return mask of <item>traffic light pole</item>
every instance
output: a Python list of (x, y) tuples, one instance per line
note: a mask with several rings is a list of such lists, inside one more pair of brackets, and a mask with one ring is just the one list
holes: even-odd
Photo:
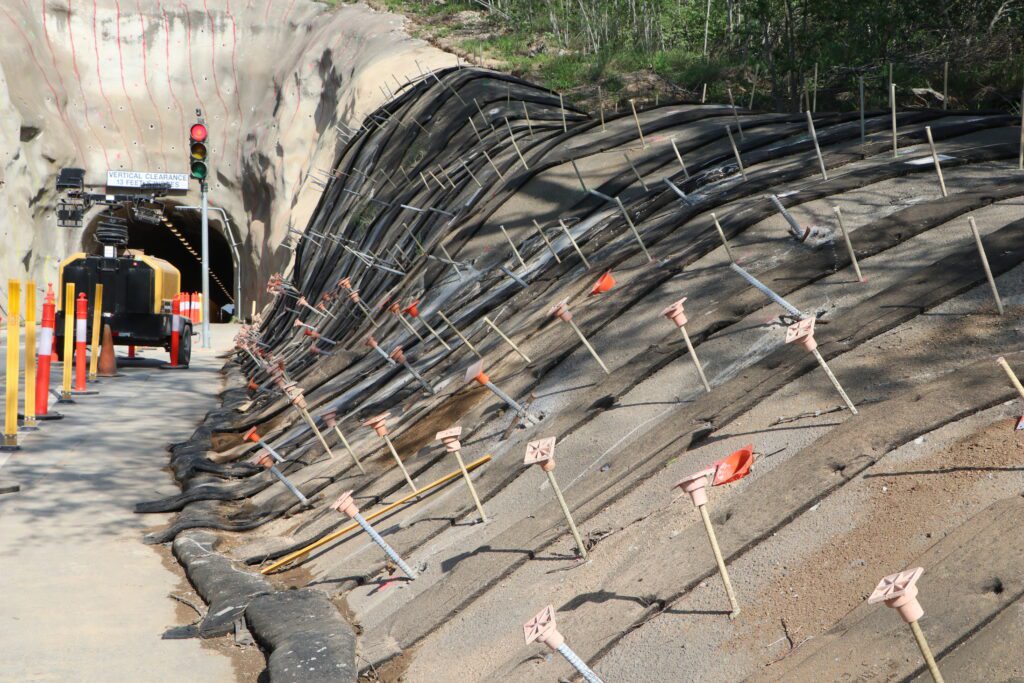
[(202, 348), (207, 349), (211, 348), (210, 328), (209, 291), (209, 233), (208, 210), (208, 185), (204, 179), (200, 182), (201, 198), (201, 240), (202, 262), (202, 321), (201, 325), (202, 341)]

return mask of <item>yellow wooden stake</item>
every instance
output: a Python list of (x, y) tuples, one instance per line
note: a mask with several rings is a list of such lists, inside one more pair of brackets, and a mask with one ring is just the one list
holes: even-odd
[(94, 306), (93, 325), (91, 341), (91, 352), (89, 372), (89, 381), (95, 381), (97, 377), (99, 354), (100, 330), (102, 326), (102, 308), (103, 284), (96, 284), (94, 296)]
[(23, 427), (28, 430), (37, 429), (35, 409), (36, 377), (36, 318), (35, 283), (30, 281), (26, 283), (25, 297), (26, 301), (25, 320), (26, 329), (25, 348), (26, 357), (25, 362), (25, 373), (24, 420)]
[[(358, 528), (358, 524), (352, 523), (315, 541), (300, 549), (289, 554), (261, 570), (261, 574), (266, 575), (306, 555), (310, 552)], [(419, 489), (417, 493), (409, 494), (390, 504), (365, 516), (366, 521), (373, 521), (400, 506), (411, 501), (417, 502), (423, 500), (423, 495), (462, 475), (461, 468)], [(465, 470), (469, 472), (491, 460), (491, 455), (486, 455), (471, 463), (465, 465)]]
[(6, 451), (18, 450), (17, 435), (17, 426), (19, 383), (20, 353), (20, 330), (19, 323), (20, 309), (20, 280), (8, 280), (8, 317), (6, 354), (5, 419), (2, 449)]
[(64, 302), (62, 308), (64, 315), (64, 344), (62, 360), (62, 386), (60, 402), (65, 403), (74, 402), (72, 398), (72, 377), (75, 310), (75, 283), (66, 283)]

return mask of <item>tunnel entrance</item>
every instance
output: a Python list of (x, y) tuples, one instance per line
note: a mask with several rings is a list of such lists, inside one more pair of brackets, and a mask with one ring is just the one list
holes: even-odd
[[(140, 219), (122, 207), (115, 209), (114, 215), (126, 219), (128, 224), (128, 248), (165, 260), (181, 272), (181, 292), (202, 292), (201, 247), (201, 220), (199, 211), (182, 210), (173, 203), (165, 201), (164, 217), (155, 223)], [(216, 214), (211, 213), (209, 225), (210, 251), (210, 313), (212, 322), (228, 322), (231, 316), (222, 307), (233, 303), (234, 267), (229, 244), (221, 229), (221, 221), (216, 219)], [(82, 246), (87, 254), (102, 254), (102, 246), (95, 238), (95, 230), (105, 211), (93, 216), (84, 231)]]

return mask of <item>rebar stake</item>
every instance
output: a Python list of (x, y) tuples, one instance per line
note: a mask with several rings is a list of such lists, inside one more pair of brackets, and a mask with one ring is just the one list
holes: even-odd
[(329, 410), (322, 415), (322, 418), (329, 429), (333, 429), (357, 466), (362, 474), (367, 473), (356, 455), (350, 444), (338, 425), (337, 420), (337, 414), (335, 410)]
[(386, 443), (392, 455), (402, 472), (408, 484), (415, 494), (419, 492), (416, 486), (398, 455), (388, 435), (388, 430), (386, 420), (390, 416), (390, 412), (386, 412), (370, 418), (363, 422), (363, 425), (373, 429)]
[(567, 300), (562, 300), (554, 305), (548, 312), (548, 315), (555, 317), (569, 324), (575, 332), (581, 341), (606, 374), (610, 374), (610, 372), (600, 357), (579, 328), (572, 319), (572, 313), (568, 308), (568, 304)]
[(352, 491), (348, 491), (331, 505), (331, 509), (344, 513), (357, 523), (399, 568), (411, 579), (415, 580), (419, 576), (397, 553), (362, 516), (352, 497)]
[(370, 334), (366, 339), (364, 343), (372, 348), (377, 353), (391, 366), (395, 366), (396, 362), (390, 358), (388, 354), (384, 350), (380, 348), (378, 341)]
[(535, 424), (537, 420), (525, 410), (522, 406), (492, 383), (489, 377), (483, 370), (483, 364), (482, 360), (478, 360), (467, 369), (464, 378), (464, 382), (476, 381), (479, 384), (486, 387), (507, 405), (512, 408), (521, 418)]
[(883, 602), (889, 607), (897, 609), (901, 617), (910, 627), (932, 677), (935, 683), (945, 683), (930, 648), (918, 623), (924, 612), (917, 598), (918, 590), (916, 584), (924, 570), (920, 566), (887, 576), (882, 579), (868, 598), (869, 605)]
[(417, 380), (428, 394), (434, 395), (434, 389), (409, 363), (405, 356), (401, 346), (397, 346), (390, 355), (391, 358), (404, 366), (409, 373)]
[(468, 471), (461, 456), (461, 445), (458, 438), (461, 434), (461, 427), (457, 426), (437, 433), (435, 438), (443, 443), (447, 452), (455, 454), (461, 472), (471, 494), (474, 503), (478, 511), (482, 523), (487, 523), (487, 517)]
[(526, 644), (537, 641), (560, 653), (571, 664), (587, 683), (602, 683), (601, 679), (573, 652), (565, 642), (563, 636), (557, 631), (553, 606), (549, 605), (523, 625)]
[(242, 436), (244, 440), (256, 442), (267, 452), (259, 453), (250, 460), (250, 463), (270, 470), (300, 502), (304, 507), (310, 507), (311, 503), (293, 483), (276, 467), (276, 463), (285, 462), (283, 458), (271, 447), (266, 443), (253, 427)]
[(857, 415), (858, 411), (817, 349), (817, 345), (814, 334), (815, 317), (809, 317), (790, 325), (787, 329), (785, 344), (798, 343), (813, 354), (818, 363), (825, 373), (834, 387), (841, 397), (852, 414)]
[(685, 327), (687, 320), (684, 310), (684, 302), (688, 299), (684, 297), (662, 310), (660, 314), (675, 324), (681, 331), (688, 351), (707, 393), (711, 393), (711, 388)]
[(588, 553), (559, 486), (552, 472), (555, 468), (554, 453), (556, 437), (548, 437), (543, 439), (532, 441), (527, 444), (523, 465), (528, 466), (535, 464), (539, 465), (546, 474), (567, 522), (571, 533), (577, 545), (578, 552), (585, 561), (588, 557)]

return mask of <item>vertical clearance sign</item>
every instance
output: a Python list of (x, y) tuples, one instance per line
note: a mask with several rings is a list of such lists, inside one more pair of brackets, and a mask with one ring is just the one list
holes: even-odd
[(127, 171), (115, 170), (107, 170), (107, 187), (136, 188), (154, 185), (168, 185), (171, 190), (187, 191), (189, 187), (189, 179), (188, 174)]

